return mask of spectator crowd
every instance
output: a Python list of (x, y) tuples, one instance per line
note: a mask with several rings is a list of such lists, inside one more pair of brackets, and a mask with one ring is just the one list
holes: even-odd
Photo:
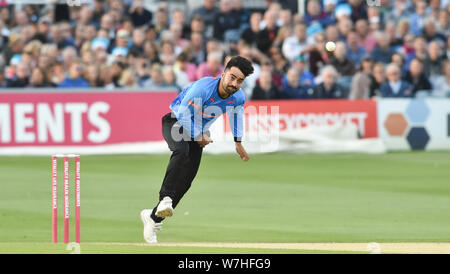
[[(201, 7), (178, 8), (170, 1), (154, 1), (155, 11), (148, 10), (143, 0), (94, 0), (80, 6), (69, 6), (65, 4), (15, 5), (0, 4), (0, 88), (31, 88), (46, 87), (69, 88), (140, 88), (155, 89), (169, 87), (181, 90), (192, 82), (206, 76), (220, 76), (230, 56), (240, 55), (252, 61), (255, 72), (247, 78), (242, 87), (248, 99), (291, 99), (340, 98), (361, 99), (377, 97), (450, 97), (450, 0), (305, 0), (305, 15), (298, 14), (297, 0), (266, 1), (263, 9), (248, 9), (243, 0), (203, 0)], [(328, 51), (324, 45), (330, 41), (335, 43), (335, 51)]]

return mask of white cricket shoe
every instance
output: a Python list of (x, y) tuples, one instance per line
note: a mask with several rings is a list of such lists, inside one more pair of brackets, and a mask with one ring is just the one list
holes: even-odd
[(145, 209), (141, 211), (141, 219), (144, 225), (143, 235), (146, 242), (149, 243), (157, 243), (157, 239), (156, 232), (161, 230), (162, 228), (162, 222), (160, 223), (155, 223), (151, 217), (149, 216), (151, 215), (153, 210), (151, 209)]
[(173, 214), (172, 200), (170, 197), (166, 196), (160, 202), (157, 208), (155, 215), (161, 218), (171, 217)]

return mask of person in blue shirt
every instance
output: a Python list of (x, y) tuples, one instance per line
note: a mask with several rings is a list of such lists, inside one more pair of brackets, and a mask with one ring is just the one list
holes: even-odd
[(170, 105), (171, 112), (162, 117), (162, 134), (172, 153), (159, 194), (159, 203), (152, 209), (145, 209), (141, 211), (141, 219), (144, 225), (143, 235), (146, 242), (151, 243), (157, 243), (156, 232), (160, 230), (164, 219), (173, 215), (174, 209), (187, 191), (196, 175), (200, 164), (203, 148), (212, 142), (208, 130), (211, 124), (222, 114), (227, 112), (234, 137), (236, 151), (243, 161), (248, 161), (249, 157), (241, 142), (243, 134), (243, 119), (245, 95), (241, 88), (246, 77), (253, 73), (253, 67), (250, 61), (240, 56), (235, 56), (229, 60), (220, 78), (204, 77), (183, 89)]
[(69, 70), (69, 74), (58, 86), (58, 88), (89, 88), (90, 86), (89, 82), (86, 81), (82, 76), (84, 68), (82, 64), (78, 61), (74, 61), (70, 66)]
[(299, 70), (295, 67), (291, 67), (288, 71), (285, 78), (283, 80), (283, 86), (281, 96), (284, 99), (310, 99), (312, 94), (313, 89), (306, 85), (302, 85), (299, 80), (300, 80), (300, 74)]
[(413, 94), (411, 85), (407, 82), (401, 79), (401, 69), (395, 64), (392, 63), (387, 66), (386, 71), (387, 80), (383, 83), (382, 83), (380, 87), (380, 91), (381, 97), (388, 98), (412, 98)]

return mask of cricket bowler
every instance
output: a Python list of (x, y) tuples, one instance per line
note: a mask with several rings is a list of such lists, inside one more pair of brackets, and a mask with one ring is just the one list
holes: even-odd
[(212, 142), (208, 129), (213, 122), (224, 113), (228, 115), (234, 138), (236, 151), (244, 162), (250, 159), (241, 142), (243, 131), (243, 120), (245, 97), (244, 92), (240, 89), (246, 77), (253, 73), (253, 67), (250, 61), (240, 56), (235, 56), (230, 59), (220, 77), (215, 78), (206, 77), (194, 82), (183, 90), (170, 105), (171, 112), (162, 117), (162, 134), (172, 153), (159, 194), (159, 203), (152, 209), (145, 209), (141, 211), (141, 218), (144, 225), (143, 235), (146, 242), (151, 243), (157, 243), (156, 231), (161, 230), (163, 220), (167, 217), (171, 217), (177, 205), (188, 190), (197, 173), (200, 164), (203, 148)]

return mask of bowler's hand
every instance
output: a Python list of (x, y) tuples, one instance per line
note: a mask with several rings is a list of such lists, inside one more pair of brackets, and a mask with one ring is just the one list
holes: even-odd
[(249, 160), (249, 156), (244, 148), (240, 142), (235, 142), (236, 151), (239, 155), (243, 161), (247, 161)]
[(213, 141), (208, 135), (204, 134), (202, 134), (202, 139), (196, 142), (203, 148), (210, 143), (214, 142)]

